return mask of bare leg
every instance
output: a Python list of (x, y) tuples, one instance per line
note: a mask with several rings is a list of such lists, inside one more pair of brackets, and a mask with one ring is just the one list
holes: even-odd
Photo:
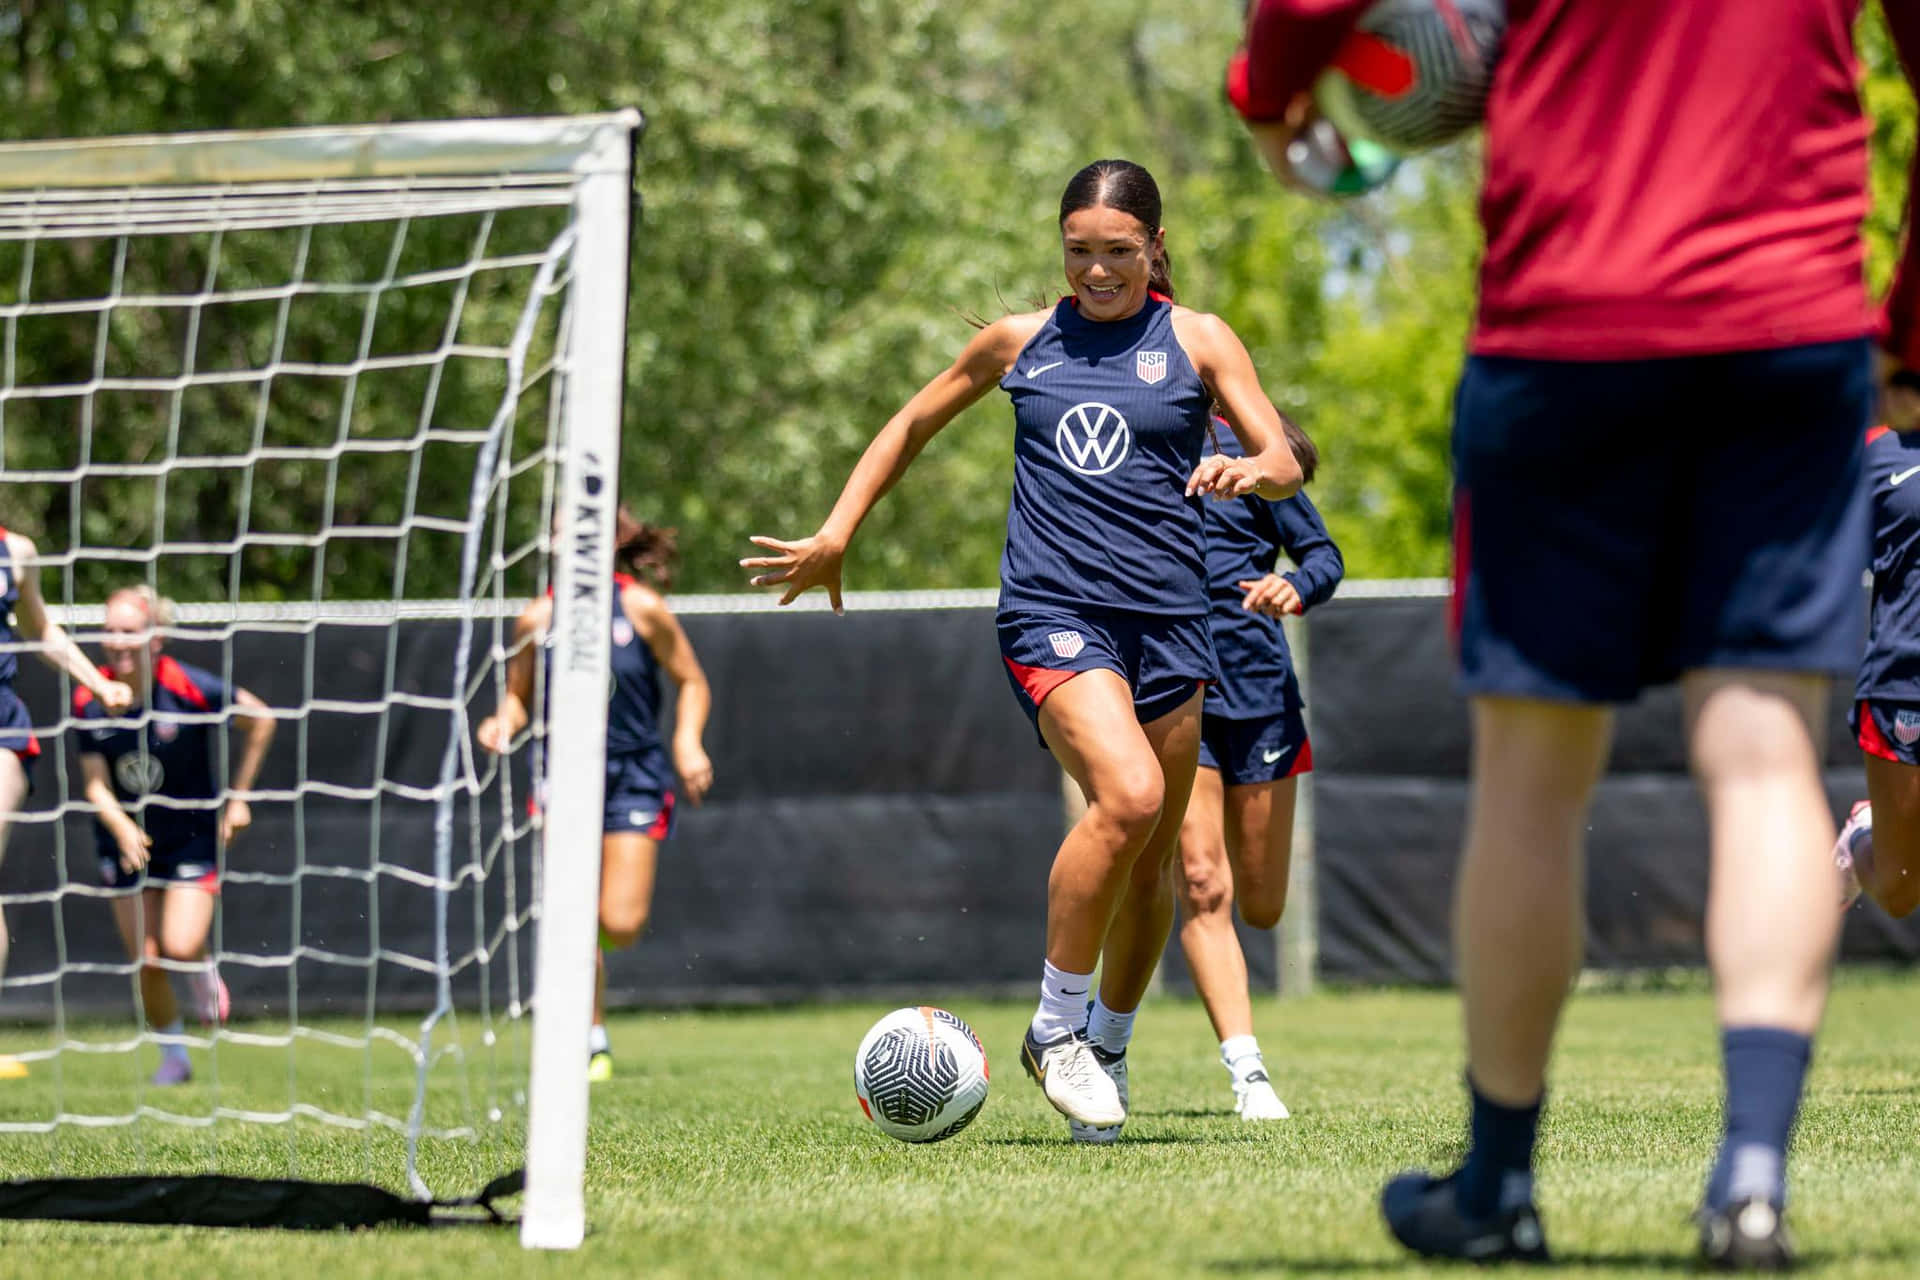
[(1864, 893), (1890, 915), (1902, 919), (1920, 908), (1920, 768), (1869, 755), (1864, 757), (1874, 825), (1862, 848), (1856, 847), (1855, 870)]
[[(25, 801), (27, 790), (27, 779), (21, 759), (12, 750), (0, 749), (0, 858), (4, 858), (5, 847), (13, 816)], [(4, 912), (0, 912), (0, 977), (5, 974), (10, 947), (10, 937), (5, 923)]]
[(1180, 833), (1181, 913), (1180, 938), (1187, 967), (1219, 1040), (1251, 1034), (1252, 1024), (1246, 963), (1231, 921), (1235, 888), (1224, 823), (1224, 790), (1218, 770), (1203, 767), (1197, 771), (1194, 792)]
[(112, 907), (128, 958), (142, 962), (135, 981), (146, 1026), (157, 1030), (171, 1025), (179, 1016), (177, 1002), (169, 974), (158, 962), (161, 955), (160, 935), (162, 910), (162, 890), (149, 889), (143, 892), (112, 898)]

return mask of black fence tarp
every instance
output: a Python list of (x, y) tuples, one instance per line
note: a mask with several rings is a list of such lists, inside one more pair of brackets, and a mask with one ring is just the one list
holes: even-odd
[[(909, 611), (696, 613), (683, 619), (716, 690), (708, 741), (717, 783), (705, 808), (682, 807), (677, 833), (662, 855), (650, 930), (640, 945), (612, 958), (609, 983), (615, 1003), (785, 1001), (833, 995), (1030, 989), (1041, 957), (1047, 871), (1062, 830), (1060, 778), (1007, 690), (988, 608)], [(1448, 977), (1447, 917), (1465, 798), (1467, 731), (1464, 705), (1453, 691), (1441, 599), (1336, 599), (1309, 618), (1321, 974), (1337, 980), (1440, 982)], [(284, 1010), (296, 985), (302, 1014), (361, 1015), (371, 992), (381, 1008), (419, 1007), (432, 997), (433, 892), (408, 874), (431, 868), (432, 806), (406, 791), (435, 779), (449, 723), (444, 712), (398, 704), (385, 716), (322, 708), (282, 725), (260, 785), (391, 783), (377, 803), (311, 791), (299, 802), (257, 802), (254, 829), (231, 853), (235, 871), (307, 872), (298, 885), (230, 883), (221, 915), (224, 972), (243, 1014)], [(1595, 804), (1591, 845), (1589, 963), (1610, 969), (1700, 963), (1705, 827), (1680, 748), (1678, 697), (1667, 691), (1622, 712), (1612, 769)], [(45, 1016), (57, 987), (69, 1009), (99, 1013), (128, 1007), (126, 977), (81, 970), (121, 959), (106, 901), (56, 889), (98, 882), (89, 819), (74, 813), (60, 823), (21, 821), (0, 870), (0, 892), (45, 896), (6, 908), (14, 946), (0, 1016)], [(237, 679), (275, 706), (378, 704), (389, 682), (402, 693), (445, 695), (456, 623), (441, 620), (236, 634), (230, 660)], [(453, 954), (504, 936), (508, 896), (526, 902), (538, 871), (525, 841), (481, 882), (463, 884), (448, 913)], [(1845, 943), (1849, 958), (1910, 961), (1920, 955), (1920, 925), (1898, 925), (1866, 906), (1850, 913)], [(502, 820), (523, 815), (527, 779), (517, 771), (509, 812), (496, 796), (459, 812), (455, 864), (488, 847)], [(80, 792), (71, 745), (50, 739), (36, 773), (35, 810)], [(1835, 702), (1828, 783), (1837, 811), (1862, 792), (1862, 776)], [(529, 937), (487, 975), (488, 999), (525, 998)], [(40, 724), (54, 721), (59, 694), (46, 668), (27, 661), (19, 685)], [(1246, 932), (1255, 984), (1274, 985), (1272, 938)], [(219, 646), (181, 641), (173, 652), (219, 670)], [(478, 966), (464, 965), (457, 991), (464, 1001), (480, 999)]]

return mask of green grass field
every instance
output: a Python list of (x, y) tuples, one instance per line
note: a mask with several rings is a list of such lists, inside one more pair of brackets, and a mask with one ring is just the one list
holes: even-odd
[[(614, 1025), (618, 1078), (596, 1088), (589, 1170), (590, 1238), (575, 1256), (522, 1255), (511, 1232), (487, 1228), (318, 1235), (9, 1223), (0, 1225), (0, 1275), (46, 1277), (114, 1272), (142, 1276), (470, 1277), (504, 1271), (533, 1276), (1339, 1276), (1461, 1274), (1409, 1262), (1388, 1243), (1373, 1203), (1381, 1179), (1405, 1165), (1451, 1161), (1463, 1131), (1456, 1001), (1447, 993), (1366, 992), (1258, 1005), (1257, 1025), (1293, 1121), (1256, 1130), (1238, 1122), (1198, 1004), (1161, 999), (1144, 1011), (1132, 1057), (1134, 1111), (1124, 1141), (1110, 1148), (1076, 1148), (1015, 1062), (1026, 1006), (952, 1000), (982, 1035), (994, 1060), (994, 1091), (980, 1119), (957, 1139), (925, 1148), (896, 1143), (873, 1131), (851, 1097), (851, 1050), (881, 1006), (634, 1015)], [(1541, 1200), (1551, 1243), (1576, 1276), (1660, 1275), (1691, 1266), (1690, 1211), (1718, 1125), (1717, 1055), (1707, 994), (1698, 990), (1582, 993), (1565, 1024), (1542, 1151)], [(1797, 1140), (1793, 1220), (1811, 1274), (1868, 1277), (1919, 1275), (1920, 979), (1855, 973), (1838, 985)], [(407, 1070), (398, 1055), (369, 1082), (359, 1055), (312, 1053), (300, 1061), (301, 1084), (340, 1106), (373, 1091), (382, 1107), (406, 1096)], [(300, 1135), (307, 1176), (360, 1178), (369, 1155), (365, 1139), (310, 1125)], [(289, 1140), (283, 1130), (221, 1125), (221, 1160), (238, 1171), (284, 1174)], [(230, 1102), (252, 1088), (285, 1099), (285, 1052), (222, 1050), (222, 1088)], [(62, 1139), (70, 1172), (94, 1172), (133, 1158), (136, 1135), (123, 1130)], [(203, 1160), (210, 1134), (141, 1125), (147, 1158), (173, 1166)], [(0, 1087), (0, 1116), (49, 1114), (55, 1101), (49, 1071)], [(70, 1106), (121, 1087), (128, 1064), (107, 1059), (67, 1073)], [(6, 1170), (45, 1172), (48, 1139), (1, 1137)], [(437, 1167), (453, 1182), (483, 1176), (491, 1157), (442, 1156)], [(198, 1084), (164, 1100), (182, 1113), (206, 1104)], [(0, 1047), (29, 1044), (32, 1031), (0, 1038)]]

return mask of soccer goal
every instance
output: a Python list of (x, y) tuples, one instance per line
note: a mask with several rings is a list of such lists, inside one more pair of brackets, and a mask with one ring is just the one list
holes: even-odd
[[(0, 147), (0, 524), (36, 542), (39, 581), (53, 617), (100, 663), (108, 598), (132, 585), (181, 604), (152, 607), (145, 700), (105, 720), (22, 644), (19, 681), (40, 742), (31, 798), (14, 822), (0, 885), (13, 950), (0, 989), (0, 1049), (26, 1069), (0, 1089), (0, 1212), (45, 1216), (294, 1222), (355, 1184), (422, 1210), (524, 1166), (521, 1240), (531, 1247), (573, 1248), (581, 1238), (615, 504), (637, 112), (606, 115), (50, 142)], [(183, 812), (230, 819), (238, 797), (252, 823), (217, 838), (217, 891), (204, 956), (168, 937), (208, 896), (205, 882), (113, 882), (96, 830), (107, 741), (135, 743), (104, 772), (149, 839)], [(532, 644), (539, 654), (531, 725), (503, 755), (475, 744), (475, 725), (501, 698), (511, 655)], [(140, 971), (147, 946), (184, 1013), (179, 1029), (150, 1025)], [(159, 767), (194, 733), (209, 743), (211, 795)], [(251, 720), (274, 728), (250, 790), (230, 789)], [(545, 644), (514, 635), (520, 605), (550, 590), (557, 604)]]

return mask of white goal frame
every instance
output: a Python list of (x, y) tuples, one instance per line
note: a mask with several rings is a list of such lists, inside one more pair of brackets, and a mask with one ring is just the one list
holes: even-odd
[[(588, 1109), (587, 1066), (597, 928), (612, 560), (623, 386), (634, 153), (643, 118), (632, 109), (597, 115), (127, 137), (0, 145), (0, 234), (64, 237), (195, 229), (197, 220), (245, 218), (248, 185), (275, 201), (323, 180), (400, 188), (423, 179), (525, 175), (569, 177), (574, 219), (572, 318), (563, 354), (563, 444), (555, 502), (563, 517), (563, 544), (554, 548), (553, 672), (547, 687), (550, 789), (544, 815), (544, 864), (536, 946), (522, 1243), (529, 1248), (569, 1249), (581, 1244), (585, 1231), (584, 1175)], [(132, 214), (115, 191), (131, 187), (164, 188), (171, 199), (160, 221)], [(448, 181), (449, 203), (459, 201), (459, 183)]]

